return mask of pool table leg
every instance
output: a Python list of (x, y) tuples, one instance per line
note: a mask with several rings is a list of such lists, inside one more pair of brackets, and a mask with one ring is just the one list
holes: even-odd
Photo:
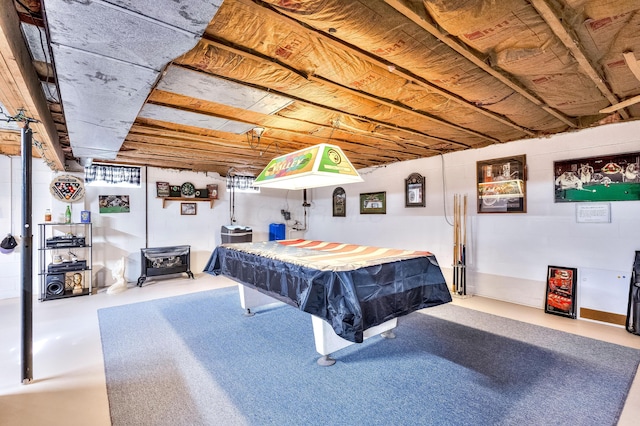
[[(316, 351), (322, 356), (317, 361), (318, 365), (325, 366), (332, 366), (336, 361), (330, 355), (336, 351), (351, 345), (355, 343), (338, 336), (328, 322), (316, 316), (311, 315)], [(251, 309), (277, 302), (277, 300), (252, 288), (238, 284), (241, 306), (245, 311), (244, 316), (253, 316), (254, 314)], [(390, 339), (395, 338), (393, 330), (397, 325), (397, 317), (378, 325), (370, 328), (364, 331), (363, 335), (364, 339), (380, 334), (382, 337)]]
[(271, 297), (252, 288), (239, 284), (238, 286), (241, 306), (245, 311), (244, 316), (253, 316), (254, 314), (250, 309), (270, 304), (277, 302), (277, 300)]
[[(317, 363), (322, 366), (332, 366), (336, 361), (329, 355), (354, 343), (338, 336), (328, 322), (319, 317), (311, 315), (316, 350), (322, 357), (317, 360)], [(397, 326), (397, 317), (378, 325), (370, 328), (364, 331), (363, 335), (364, 339), (374, 336), (379, 334), (386, 338), (394, 338), (395, 336), (392, 330)]]
[(324, 367), (331, 366), (335, 364), (336, 360), (330, 357), (332, 356), (328, 355), (325, 355), (317, 359), (317, 364)]
[(381, 333), (380, 332), (381, 337), (388, 339), (393, 339), (396, 337), (394, 332), (392, 331), (394, 330), (388, 330)]

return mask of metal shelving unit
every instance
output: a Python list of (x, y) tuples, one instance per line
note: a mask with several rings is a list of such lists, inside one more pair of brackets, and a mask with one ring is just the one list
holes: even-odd
[(39, 244), (38, 248), (39, 256), (40, 301), (50, 300), (93, 294), (92, 271), (92, 223), (60, 223), (48, 222), (39, 224)]

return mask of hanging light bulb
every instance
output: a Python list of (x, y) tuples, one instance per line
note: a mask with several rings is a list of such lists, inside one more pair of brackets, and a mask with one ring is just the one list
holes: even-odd
[[(258, 148), (260, 144), (261, 138), (265, 130), (265, 128), (261, 127), (254, 127), (250, 132), (250, 136), (249, 145), (251, 149), (256, 149)], [(247, 138), (249, 139), (249, 135), (247, 135), (248, 137)]]

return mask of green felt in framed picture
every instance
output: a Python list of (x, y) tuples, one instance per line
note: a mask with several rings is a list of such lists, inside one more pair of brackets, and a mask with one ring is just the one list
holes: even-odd
[(386, 192), (374, 192), (370, 193), (360, 193), (360, 214), (386, 214)]
[(130, 200), (129, 195), (98, 195), (99, 203), (99, 213), (103, 214), (106, 213), (130, 213)]
[(601, 156), (566, 160), (554, 162), (555, 202), (592, 202), (615, 201), (640, 201), (640, 152)]

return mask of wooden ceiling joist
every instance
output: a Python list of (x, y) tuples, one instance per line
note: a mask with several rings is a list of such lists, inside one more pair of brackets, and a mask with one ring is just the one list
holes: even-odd
[(437, 27), (430, 23), (405, 4), (403, 0), (383, 0), (389, 5), (405, 16), (462, 56), (484, 71), (491, 75), (537, 106), (541, 108), (565, 124), (574, 128), (578, 127), (577, 122), (564, 114), (545, 104), (546, 103), (507, 76), (492, 67), (465, 46), (450, 36), (441, 32)]
[[(292, 99), (296, 102), (307, 106), (316, 108), (328, 112), (341, 114), (350, 118), (397, 131), (405, 132), (409, 135), (433, 140), (439, 143), (445, 143), (466, 149), (471, 147), (461, 142), (453, 140), (430, 135), (382, 121), (359, 116), (342, 110), (338, 110), (314, 103), (304, 99), (294, 98), (290, 94), (278, 92), (267, 87), (260, 87), (262, 90), (273, 93)], [(202, 41), (221, 49), (228, 49), (227, 45), (207, 39)], [(240, 84), (256, 88), (256, 85), (249, 85), (245, 82), (218, 75), (218, 77)], [(474, 135), (483, 139), (488, 140), (493, 143), (500, 142), (496, 139), (479, 134), (473, 133)], [(263, 59), (239, 50), (239, 54), (258, 61)], [(423, 118), (428, 119), (425, 115), (407, 109), (406, 113), (414, 114)], [(231, 117), (210, 113), (209, 115), (227, 119), (234, 119)], [(450, 124), (439, 119), (437, 123), (449, 128)], [(313, 123), (317, 126), (327, 127), (327, 125), (322, 123)], [(473, 132), (465, 129), (458, 128), (458, 130), (464, 130), (466, 134)], [(158, 95), (152, 94), (150, 98), (155, 99)], [(177, 108), (189, 110), (182, 105)], [(163, 105), (168, 106), (177, 107), (169, 104), (163, 103)], [(179, 66), (185, 67), (181, 65), (175, 65)]]
[(640, 83), (640, 62), (635, 57), (634, 52), (631, 51), (623, 53), (623, 55), (625, 62), (632, 73)]
[[(353, 47), (348, 44), (326, 36), (323, 32), (309, 27), (282, 14), (275, 12), (270, 8), (266, 8), (264, 13), (270, 14), (270, 19), (280, 19), (285, 21), (289, 25), (297, 26), (313, 32), (315, 36), (322, 39), (323, 43), (334, 46), (341, 50), (349, 52), (350, 55), (356, 56), (381, 68), (385, 69), (389, 69), (390, 65), (394, 65), (392, 73), (402, 77), (413, 83), (421, 86), (445, 98), (447, 101), (452, 102), (467, 108), (472, 112), (476, 112), (488, 117), (497, 122), (515, 129), (530, 137), (536, 134), (528, 129), (513, 122), (498, 114), (480, 107), (420, 77), (405, 70), (395, 64), (380, 60), (379, 58), (361, 50)], [(273, 61), (278, 61), (274, 57)]]
[[(434, 143), (440, 144), (444, 143), (453, 144), (457, 142), (421, 135), (419, 140), (404, 141), (401, 145), (396, 138), (377, 132), (375, 129), (382, 126), (376, 123), (371, 123), (374, 130), (366, 131), (358, 129), (354, 130), (349, 130), (339, 123), (331, 127), (317, 122), (313, 122), (287, 117), (280, 117), (288, 122), (290, 127), (295, 127), (295, 123), (312, 124), (316, 129), (331, 130), (331, 135), (336, 131), (349, 134), (349, 138), (338, 138), (342, 143), (343, 149), (348, 149), (347, 145), (360, 140), (367, 145), (379, 145), (390, 151), (395, 152), (401, 156), (409, 146), (414, 153), (427, 156), (444, 153), (441, 149), (436, 149), (430, 146)], [(214, 136), (203, 137), (201, 129), (181, 126), (180, 131), (184, 133), (174, 133), (177, 129), (169, 123), (165, 123), (160, 133), (154, 131), (144, 130), (135, 125), (131, 130), (132, 133), (140, 132), (160, 134), (164, 137), (176, 137), (180, 134), (185, 138), (195, 141), (206, 140), (210, 142), (225, 145), (226, 139)], [(299, 149), (311, 144), (327, 142), (327, 139), (305, 131), (293, 130), (289, 128), (268, 126), (264, 119), (256, 121), (260, 126), (267, 127), (270, 134), (274, 132), (285, 134), (286, 139), (279, 139), (279, 143), (285, 144), (289, 141), (296, 141), (300, 143)], [(185, 96), (171, 94), (171, 100), (180, 102)], [(146, 127), (155, 125), (159, 126), (160, 122), (154, 122), (148, 119), (144, 121)], [(212, 103), (206, 109), (214, 112), (217, 104)], [(170, 107), (177, 107), (166, 100), (161, 104)], [(212, 116), (228, 119), (228, 116), (211, 113)], [(247, 135), (246, 134), (235, 139), (241, 143)], [(160, 100), (156, 92), (149, 99)], [(182, 103), (176, 106), (184, 108)], [(143, 124), (140, 119), (137, 124)], [(170, 128), (172, 133), (167, 133)], [(429, 145), (428, 141), (434, 141)]]
[(359, 96), (372, 101), (379, 103), (388, 107), (397, 109), (405, 113), (424, 119), (438, 125), (484, 139), (493, 143), (501, 143), (498, 139), (492, 137), (454, 124), (449, 122), (426, 114), (408, 107), (396, 104), (378, 97), (361, 92), (315, 76), (310, 76), (309, 79), (334, 88), (348, 92), (355, 96)]
[[(580, 48), (578, 43), (573, 39), (566, 28), (554, 12), (546, 0), (529, 0), (532, 5), (549, 26), (554, 33), (571, 53), (585, 74), (592, 80), (595, 85), (610, 103), (614, 104), (618, 103), (618, 99), (609, 89), (602, 78), (591, 64)], [(620, 114), (625, 118), (629, 118), (629, 114), (621, 110)]]
[[(308, 100), (295, 97), (285, 92), (279, 92), (267, 87), (260, 87), (260, 89), (281, 95), (287, 97), (303, 104), (329, 111), (346, 115), (355, 119), (369, 122), (398, 130), (403, 130), (404, 128), (393, 124), (356, 115), (344, 110), (334, 109), (313, 102)], [(289, 71), (289, 67), (284, 67), (274, 59), (273, 61), (265, 59), (262, 55), (258, 55), (242, 50), (231, 48), (226, 44), (209, 38), (205, 38), (201, 41), (220, 49), (229, 51), (240, 56), (260, 62), (267, 63), (271, 66), (276, 66)], [(436, 138), (458, 146), (464, 148), (470, 148), (470, 146), (461, 142), (440, 138), (430, 135), (413, 131), (414, 134), (418, 134), (424, 137)], [(431, 117), (430, 120), (446, 127), (452, 127), (450, 123), (443, 120)], [(255, 85), (250, 85), (240, 80), (236, 80), (223, 76), (218, 76), (222, 78), (255, 88)], [(334, 87), (340, 87), (340, 90), (348, 91), (343, 86), (333, 83)], [(360, 92), (352, 91), (358, 94), (365, 99), (366, 96)], [(488, 138), (483, 135), (475, 135), (486, 139)], [(330, 84), (325, 79), (323, 84)], [(427, 119), (427, 116), (423, 114), (421, 117)], [(308, 79), (313, 81), (315, 78), (309, 77)], [(500, 141), (493, 139), (494, 143)], [(372, 97), (367, 99), (372, 100)], [(376, 102), (381, 102), (377, 99)], [(415, 111), (410, 112), (415, 114)]]
[(44, 159), (52, 170), (64, 170), (65, 157), (60, 146), (56, 127), (51, 117), (47, 103), (41, 88), (40, 82), (32, 64), (30, 55), (21, 33), (19, 21), (12, 0), (0, 0), (0, 101), (9, 110), (4, 113), (12, 116), (17, 114), (20, 109), (24, 110), (27, 117), (38, 121), (30, 124), (33, 134), (33, 138), (47, 147), (44, 151)]
[[(197, 100), (197, 106), (200, 110), (194, 111), (192, 106), (195, 99), (182, 95), (155, 89), (150, 96), (147, 102), (173, 108), (177, 108), (199, 113), (206, 113), (219, 118), (237, 121), (237, 115), (252, 121), (245, 121), (268, 129), (270, 133), (274, 131), (285, 133), (294, 137), (301, 137), (314, 138), (318, 143), (326, 141), (306, 130), (296, 130), (300, 129), (308, 129), (310, 125), (316, 130), (339, 130), (348, 133), (355, 138), (366, 138), (373, 143), (388, 143), (391, 150), (398, 149), (405, 150), (407, 145), (399, 145), (397, 139), (379, 132), (375, 130), (383, 126), (379, 124), (360, 119), (363, 123), (368, 123), (373, 130), (367, 130), (359, 128), (348, 128), (342, 124), (335, 124), (331, 126), (320, 122), (290, 117), (280, 112), (273, 115), (266, 115), (259, 113), (248, 113), (243, 110), (211, 102)], [(442, 150), (430, 148), (424, 142), (408, 143), (417, 149), (424, 149), (429, 150), (424, 154), (441, 154)], [(421, 137), (421, 139), (433, 139), (430, 137)], [(319, 109), (318, 107), (308, 105), (308, 107)], [(440, 144), (443, 140), (434, 140)], [(167, 122), (166, 127), (172, 126)], [(279, 125), (274, 125), (275, 120)], [(218, 111), (226, 111), (219, 114)]]
[[(634, 52), (624, 52), (623, 55), (625, 62), (634, 76), (640, 83), (640, 62), (636, 60)], [(640, 102), (640, 94), (618, 103), (615, 103), (609, 107), (600, 110), (599, 112), (607, 114), (622, 109)]]
[[(196, 152), (203, 156), (217, 156), (222, 155), (247, 159), (247, 157), (261, 157), (261, 163), (264, 168), (271, 157), (264, 154), (275, 155), (274, 151), (277, 145), (281, 151), (289, 152), (298, 150), (310, 145), (307, 141), (296, 141), (295, 137), (286, 139), (280, 138), (263, 138), (260, 146), (253, 149), (247, 144), (227, 146), (226, 150), (219, 145), (213, 146), (206, 139), (200, 138), (193, 140), (184, 133), (175, 131), (172, 136), (164, 130), (162, 136), (153, 136), (148, 133), (143, 135), (140, 128), (136, 127), (135, 131), (131, 133), (127, 139), (126, 147), (141, 150), (148, 147), (138, 144), (152, 144), (157, 151), (171, 152), (176, 149)], [(382, 145), (356, 143), (348, 140), (341, 140), (340, 144), (344, 151), (351, 157), (361, 158), (363, 164), (370, 164), (383, 158), (388, 158), (388, 162), (396, 162), (398, 158), (407, 159), (417, 158), (420, 153), (420, 147), (416, 147), (415, 152), (408, 154), (398, 149), (390, 144)], [(312, 143), (326, 142), (325, 138), (319, 138)], [(272, 150), (267, 148), (273, 146)]]

